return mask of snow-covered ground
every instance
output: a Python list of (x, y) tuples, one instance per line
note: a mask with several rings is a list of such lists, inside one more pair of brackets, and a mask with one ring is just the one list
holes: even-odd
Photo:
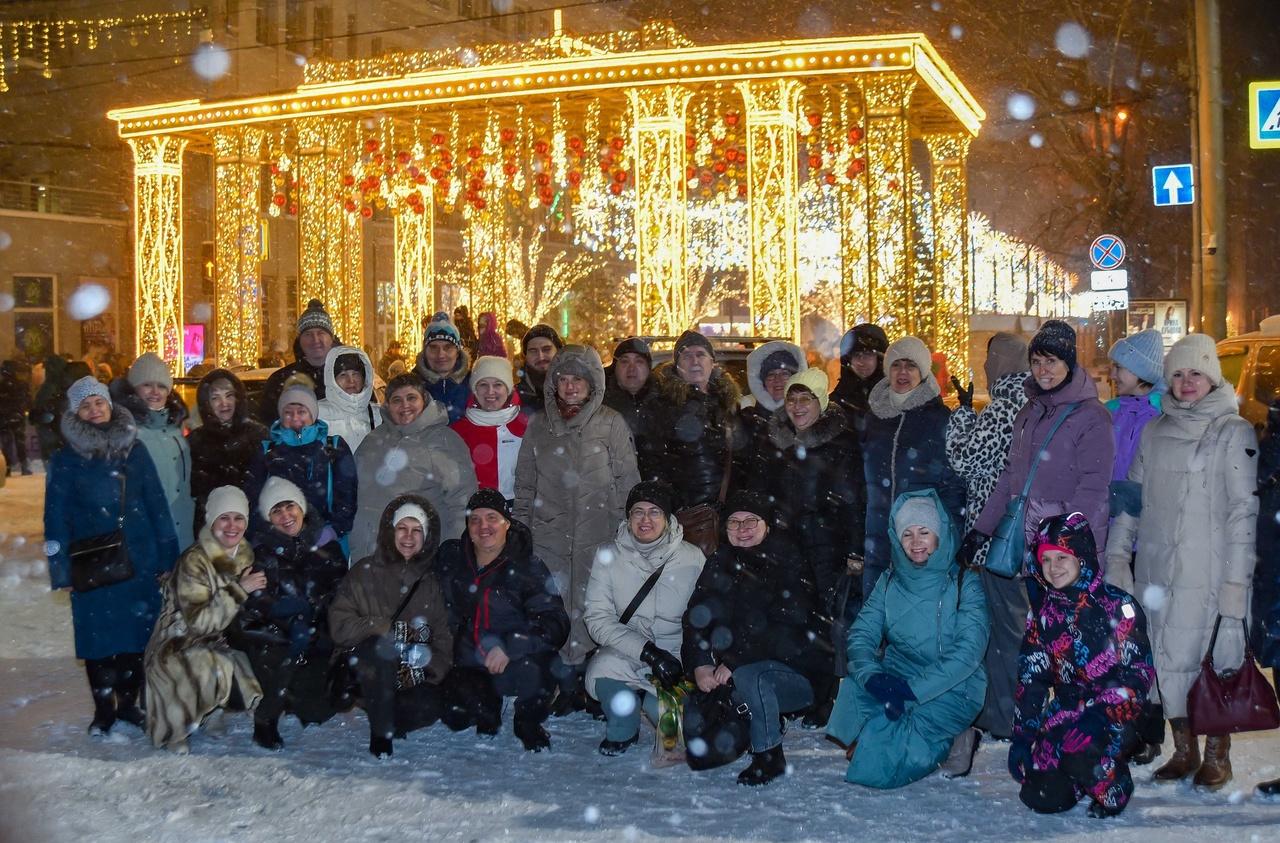
[(107, 741), (87, 738), (90, 703), (83, 672), (73, 656), (67, 596), (49, 592), (39, 533), (43, 477), (11, 478), (0, 496), (0, 841), (260, 841), (276, 843), (364, 840), (750, 840), (1073, 840), (1104, 832), (1114, 841), (1280, 841), (1280, 806), (1254, 797), (1253, 783), (1280, 775), (1280, 733), (1237, 738), (1234, 783), (1218, 795), (1150, 783), (1150, 768), (1139, 770), (1136, 798), (1122, 818), (1091, 821), (1080, 807), (1065, 815), (1041, 818), (1022, 807), (1005, 769), (1005, 746), (983, 745), (972, 777), (950, 782), (935, 776), (895, 792), (874, 792), (843, 783), (843, 753), (816, 734), (793, 729), (784, 742), (794, 774), (762, 790), (739, 787), (734, 778), (745, 762), (698, 775), (686, 769), (652, 770), (642, 749), (609, 760), (595, 753), (603, 726), (583, 715), (551, 721), (552, 752), (528, 756), (506, 728), (496, 741), (486, 742), (436, 726), (397, 743), (394, 760), (380, 763), (368, 756), (366, 723), (358, 712), (304, 732), (292, 718), (281, 724), (286, 751), (272, 754), (253, 746), (246, 715), (229, 717), (222, 735), (197, 735), (186, 758), (153, 750), (138, 731), (122, 724)]

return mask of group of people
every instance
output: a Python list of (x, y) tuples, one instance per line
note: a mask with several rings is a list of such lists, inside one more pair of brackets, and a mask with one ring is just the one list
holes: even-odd
[[(48, 476), (45, 526), (53, 587), (71, 587), (94, 539), (117, 534), (132, 566), (130, 576), (71, 594), (77, 657), (84, 659), (95, 706), (91, 732), (107, 733), (119, 719), (143, 726), (156, 745), (186, 752), (188, 739), (214, 710), (252, 710), (256, 744), (279, 750), (281, 715), (315, 723), (357, 703), (368, 715), (372, 754), (391, 756), (394, 739), (437, 722), (487, 738), (499, 732), (504, 698), (514, 698), (513, 731), (528, 751), (548, 748), (547, 717), (585, 710), (605, 721), (600, 753), (616, 757), (637, 742), (643, 716), (657, 722), (661, 692), (688, 682), (687, 721), (696, 726), (698, 696), (726, 693), (749, 718), (750, 761), (738, 781), (762, 785), (785, 773), (783, 724), (799, 718), (846, 748), (849, 781), (875, 788), (899, 787), (935, 771), (966, 775), (982, 734), (1009, 742), (1009, 768), (1030, 808), (1061, 812), (1087, 797), (1094, 816), (1120, 813), (1134, 789), (1128, 767), (1157, 757), (1168, 718), (1175, 748), (1155, 777), (1218, 788), (1231, 778), (1228, 737), (1209, 736), (1202, 755), (1186, 717), (1186, 697), (1218, 617), (1248, 618), (1254, 572), (1258, 443), (1220, 372), (1212, 339), (1192, 334), (1165, 354), (1156, 331), (1125, 338), (1110, 353), (1119, 397), (1107, 407), (1076, 358), (1075, 331), (1052, 319), (1030, 339), (997, 333), (984, 362), (990, 402), (977, 412), (973, 387), (954, 380), (960, 408), (947, 409), (926, 343), (863, 323), (842, 338), (837, 385), (792, 342), (767, 341), (749, 353), (745, 397), (704, 335), (685, 331), (662, 366), (643, 338), (619, 342), (606, 369), (596, 349), (567, 343), (547, 324), (523, 333), (518, 368), (503, 354), (473, 354), (447, 313), (427, 320), (421, 353), (378, 392), (369, 355), (341, 343), (318, 300), (299, 316), (294, 361), (273, 374), (256, 409), (231, 371), (209, 371), (197, 389), (200, 424), (191, 431), (164, 361), (145, 354), (109, 389), (88, 376), (70, 385)], [(1011, 577), (987, 569), (988, 545), (1013, 510), (1028, 551)], [(1279, 663), (1274, 593), (1254, 614), (1263, 657)], [(1241, 626), (1221, 625), (1217, 663), (1238, 665), (1245, 652)], [(1262, 444), (1267, 466), (1280, 466), (1280, 442)]]

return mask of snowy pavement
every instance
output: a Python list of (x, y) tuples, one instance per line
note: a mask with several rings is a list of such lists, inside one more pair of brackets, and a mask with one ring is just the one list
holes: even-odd
[(82, 669), (73, 657), (67, 596), (49, 592), (39, 533), (43, 477), (9, 479), (0, 500), (0, 841), (130, 841), (259, 841), (277, 843), (365, 840), (641, 841), (646, 840), (1081, 840), (1101, 832), (1116, 841), (1280, 841), (1280, 805), (1255, 798), (1253, 783), (1280, 775), (1280, 733), (1238, 737), (1233, 757), (1236, 780), (1219, 794), (1198, 794), (1186, 786), (1153, 786), (1148, 768), (1137, 771), (1138, 790), (1126, 814), (1115, 820), (1087, 819), (1083, 805), (1065, 815), (1041, 818), (1023, 808), (1005, 769), (1005, 746), (987, 743), (980, 749), (973, 776), (950, 782), (935, 776), (895, 792), (874, 792), (843, 783), (844, 755), (817, 734), (794, 729), (784, 743), (794, 774), (762, 790), (739, 787), (734, 778), (746, 761), (700, 775), (685, 769), (652, 770), (644, 748), (610, 760), (595, 753), (603, 726), (582, 715), (551, 721), (552, 752), (526, 755), (510, 732), (510, 710), (501, 736), (489, 743), (436, 726), (397, 743), (394, 760), (376, 763), (366, 752), (367, 728), (359, 712), (304, 731), (291, 717), (281, 724), (286, 750), (275, 754), (254, 747), (247, 715), (228, 716), (222, 735), (197, 734), (186, 758), (153, 750), (138, 730), (121, 724), (107, 741), (86, 737), (91, 705)]

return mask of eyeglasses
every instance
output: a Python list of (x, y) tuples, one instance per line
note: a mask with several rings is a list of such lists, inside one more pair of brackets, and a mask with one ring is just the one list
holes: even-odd
[(659, 507), (647, 508), (635, 507), (629, 513), (629, 518), (638, 521), (645, 520), (656, 521), (663, 519), (663, 512)]
[(817, 403), (818, 401), (817, 397), (811, 394), (805, 393), (794, 393), (787, 396), (785, 400), (786, 406), (795, 407), (807, 407)]
[(731, 518), (726, 521), (726, 528), (733, 531), (746, 530), (753, 530), (761, 524), (761, 519), (757, 517), (750, 517), (743, 519), (737, 519)]

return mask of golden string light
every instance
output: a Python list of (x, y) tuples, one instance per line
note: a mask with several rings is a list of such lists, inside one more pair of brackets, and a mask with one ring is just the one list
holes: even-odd
[(212, 335), (215, 340), (217, 358), (228, 363), (255, 364), (260, 355), (262, 339), (261, 308), (260, 190), (261, 164), (259, 157), (265, 134), (261, 127), (250, 126), (220, 130), (213, 135), (215, 159), (215, 328)]
[(183, 336), (182, 187), (182, 158), (188, 139), (172, 136), (129, 139), (134, 156), (135, 260), (136, 312), (135, 333), (138, 353), (155, 352), (169, 364), (174, 374), (183, 374)]

